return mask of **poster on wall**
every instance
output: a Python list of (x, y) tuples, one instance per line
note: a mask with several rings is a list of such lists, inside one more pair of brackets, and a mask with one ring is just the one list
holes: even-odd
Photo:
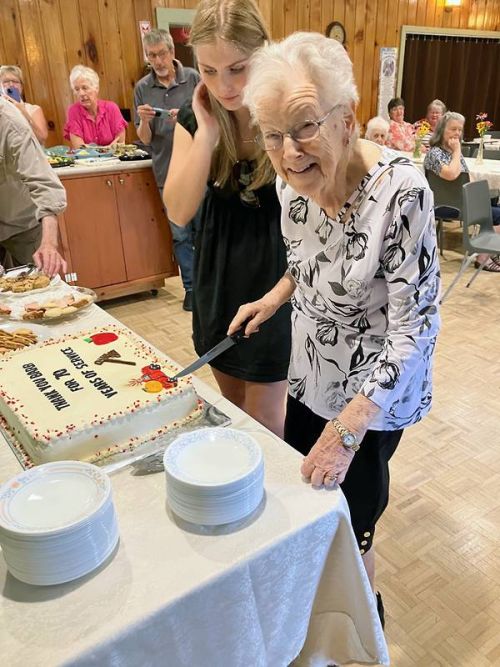
[(395, 96), (396, 84), (396, 69), (398, 50), (396, 47), (381, 47), (380, 52), (380, 61), (379, 82), (378, 101), (377, 114), (387, 119), (389, 119), (387, 107), (389, 101)]
[(139, 29), (141, 40), (141, 41), (143, 48), (143, 54), (144, 62), (147, 62), (147, 58), (146, 53), (144, 47), (144, 43), (143, 39), (145, 35), (146, 34), (151, 31), (152, 27), (151, 26), (151, 22), (148, 20), (142, 20), (140, 21), (139, 22)]

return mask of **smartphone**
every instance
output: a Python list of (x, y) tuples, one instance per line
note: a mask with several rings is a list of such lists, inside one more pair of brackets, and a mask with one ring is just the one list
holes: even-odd
[(19, 102), (21, 101), (21, 95), (18, 89), (11, 87), (9, 87), (5, 89), (5, 93), (10, 97), (16, 101)]
[(167, 119), (172, 117), (172, 115), (171, 110), (154, 107), (152, 107), (155, 113), (155, 116), (160, 118)]

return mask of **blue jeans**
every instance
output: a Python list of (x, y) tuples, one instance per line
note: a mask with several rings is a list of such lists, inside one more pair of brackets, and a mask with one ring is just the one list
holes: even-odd
[[(175, 258), (180, 269), (181, 277), (184, 289), (188, 291), (192, 290), (193, 268), (194, 242), (195, 227), (194, 220), (184, 227), (178, 226), (169, 220), (169, 224), (173, 240), (173, 249)], [(168, 220), (168, 213), (166, 207), (164, 208)], [(159, 188), (161, 197), (163, 188)]]

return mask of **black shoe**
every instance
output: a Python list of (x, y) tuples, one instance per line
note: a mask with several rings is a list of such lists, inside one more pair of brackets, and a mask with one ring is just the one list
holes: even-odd
[(183, 310), (191, 312), (193, 308), (192, 307), (192, 290), (186, 290), (185, 295), (183, 303)]
[(378, 613), (383, 630), (384, 628), (385, 630), (385, 612), (381, 594), (382, 593), (378, 592), (376, 593), (377, 609)]

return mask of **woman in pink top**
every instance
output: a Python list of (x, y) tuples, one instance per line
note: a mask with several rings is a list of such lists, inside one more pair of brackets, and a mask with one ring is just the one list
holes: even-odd
[(68, 108), (66, 121), (64, 129), (64, 137), (70, 141), (71, 148), (79, 148), (84, 144), (96, 144), (100, 146), (106, 146), (117, 143), (124, 143), (127, 124), (122, 116), (118, 107), (114, 102), (98, 99), (99, 83), (99, 77), (95, 71), (85, 66), (77, 65), (72, 70), (70, 76), (70, 84), (77, 99), (75, 103)]
[(415, 131), (413, 125), (404, 121), (404, 102), (402, 98), (392, 98), (388, 104), (388, 110), (390, 119), (389, 132), (386, 144), (389, 147), (399, 151), (413, 151), (415, 147)]

